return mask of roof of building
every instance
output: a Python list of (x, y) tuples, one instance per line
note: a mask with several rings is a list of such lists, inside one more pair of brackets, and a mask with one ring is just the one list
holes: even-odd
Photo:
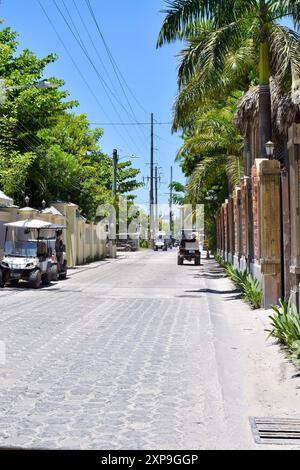
[[(286, 136), (289, 128), (293, 123), (300, 119), (300, 88), (296, 89), (291, 93), (286, 93), (281, 90), (278, 83), (273, 78), (270, 84), (271, 88), (272, 104), (272, 116), (273, 130), (278, 137)], [(234, 119), (234, 124), (241, 134), (246, 135), (250, 125), (253, 123), (258, 126), (259, 112), (259, 86), (257, 86), (252, 88), (244, 94), (239, 103)]]
[(42, 213), (47, 214), (62, 216), (64, 215), (58, 210), (58, 209), (53, 206), (52, 206), (48, 208), (47, 208), (42, 211)]
[(6, 207), (12, 206), (14, 203), (13, 199), (4, 194), (4, 192), (0, 191), (0, 202), (1, 206)]

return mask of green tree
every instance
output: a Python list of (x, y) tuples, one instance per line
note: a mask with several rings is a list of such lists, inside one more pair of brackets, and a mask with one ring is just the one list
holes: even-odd
[[(71, 108), (78, 103), (65, 101), (69, 92), (56, 89), (38, 89), (33, 85), (43, 78), (46, 66), (56, 60), (56, 55), (52, 54), (40, 59), (27, 49), (18, 54), (19, 44), (17, 40), (18, 35), (9, 28), (5, 28), (0, 31), (0, 87), (1, 91), (0, 122), (0, 167), (2, 171), (0, 177), (0, 186), (15, 199), (16, 203), (22, 203), (27, 191), (27, 184), (34, 174), (36, 163), (40, 157), (39, 149), (40, 143), (38, 134), (41, 129), (50, 128), (55, 124), (57, 117), (67, 109)], [(51, 82), (55, 82), (58, 86), (63, 85), (63, 81), (52, 78)]]
[(259, 127), (261, 156), (265, 156), (265, 143), (272, 139), (270, 85), (270, 75), (276, 76), (281, 83), (290, 88), (293, 77), (300, 75), (300, 49), (299, 33), (279, 24), (284, 17), (290, 17), (296, 25), (300, 25), (300, 4), (298, 0), (168, 0), (165, 19), (158, 38), (158, 46), (180, 39), (188, 40), (188, 46), (182, 53), (182, 61), (179, 70), (179, 95), (175, 109), (174, 129), (185, 126), (193, 120), (193, 113), (199, 106), (216, 94), (225, 96), (250, 77), (254, 70), (258, 70), (260, 90), (260, 110)]
[(212, 248), (215, 242), (215, 215), (218, 208), (231, 191), (239, 182), (244, 173), (242, 153), (243, 140), (234, 127), (232, 123), (237, 101), (242, 93), (236, 91), (232, 96), (219, 102), (215, 102), (200, 109), (196, 115), (193, 124), (183, 136), (184, 142), (177, 155), (177, 159), (180, 163), (187, 180), (186, 186), (173, 186), (180, 191), (176, 193), (176, 202), (186, 204), (205, 204), (205, 212), (206, 234)]
[[(9, 28), (5, 28), (0, 31), (0, 97), (1, 101), (0, 112), (0, 188), (15, 199), (16, 203), (22, 205), (26, 195), (30, 196), (30, 204), (35, 207), (40, 207), (44, 198), (48, 204), (57, 198), (76, 203), (83, 214), (90, 220), (94, 219), (99, 204), (113, 203), (112, 192), (112, 159), (102, 152), (99, 144), (104, 129), (92, 129), (85, 113), (77, 115), (70, 111), (79, 103), (75, 101), (68, 101), (68, 92), (60, 89), (64, 82), (53, 77), (48, 80), (57, 84), (58, 88), (38, 89), (33, 85), (45, 77), (45, 68), (58, 58), (54, 53), (40, 59), (32, 52), (26, 49), (19, 53), (18, 35)], [(122, 162), (118, 169), (118, 191), (122, 194), (129, 194), (132, 202), (134, 198), (133, 192), (142, 184), (137, 181), (139, 170), (133, 168), (130, 162)]]

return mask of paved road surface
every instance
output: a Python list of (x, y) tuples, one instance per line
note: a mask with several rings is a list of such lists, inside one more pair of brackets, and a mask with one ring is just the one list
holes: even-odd
[[(200, 274), (206, 269), (192, 266), (176, 267), (176, 253), (153, 253), (149, 251), (122, 256), (118, 261), (104, 262), (98, 267), (73, 273), (69, 279), (38, 291), (6, 288), (0, 292), (1, 325), (0, 340), (5, 341), (7, 357), (6, 366), (0, 366), (0, 443), (3, 447), (101, 449), (201, 449), (254, 447), (244, 403), (240, 403), (246, 385), (241, 384), (229, 390), (230, 378), (226, 377), (226, 362), (222, 363), (222, 357), (235, 361), (230, 355), (235, 353), (232, 343), (230, 325), (220, 325), (221, 337), (220, 343), (212, 315), (215, 295), (207, 287), (207, 277)], [(239, 367), (232, 372), (233, 382), (236, 375), (243, 373)], [(221, 282), (213, 279), (214, 286)]]

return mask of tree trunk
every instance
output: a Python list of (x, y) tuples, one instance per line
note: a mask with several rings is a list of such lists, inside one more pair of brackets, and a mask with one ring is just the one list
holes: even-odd
[(266, 41), (261, 43), (260, 48), (260, 69), (259, 102), (259, 142), (260, 158), (267, 158), (266, 149), (266, 143), (272, 140), (272, 128), (271, 105), (270, 80), (270, 68), (269, 49), (268, 42)]

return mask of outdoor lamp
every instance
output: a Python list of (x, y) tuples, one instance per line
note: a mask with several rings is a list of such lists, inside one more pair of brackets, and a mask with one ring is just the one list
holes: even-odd
[(268, 157), (273, 157), (274, 153), (274, 150), (275, 146), (273, 142), (271, 141), (270, 141), (266, 143), (266, 153)]
[(34, 86), (39, 89), (55, 88), (56, 90), (58, 87), (58, 85), (47, 80), (41, 80), (41, 81), (34, 84), (33, 86)]

